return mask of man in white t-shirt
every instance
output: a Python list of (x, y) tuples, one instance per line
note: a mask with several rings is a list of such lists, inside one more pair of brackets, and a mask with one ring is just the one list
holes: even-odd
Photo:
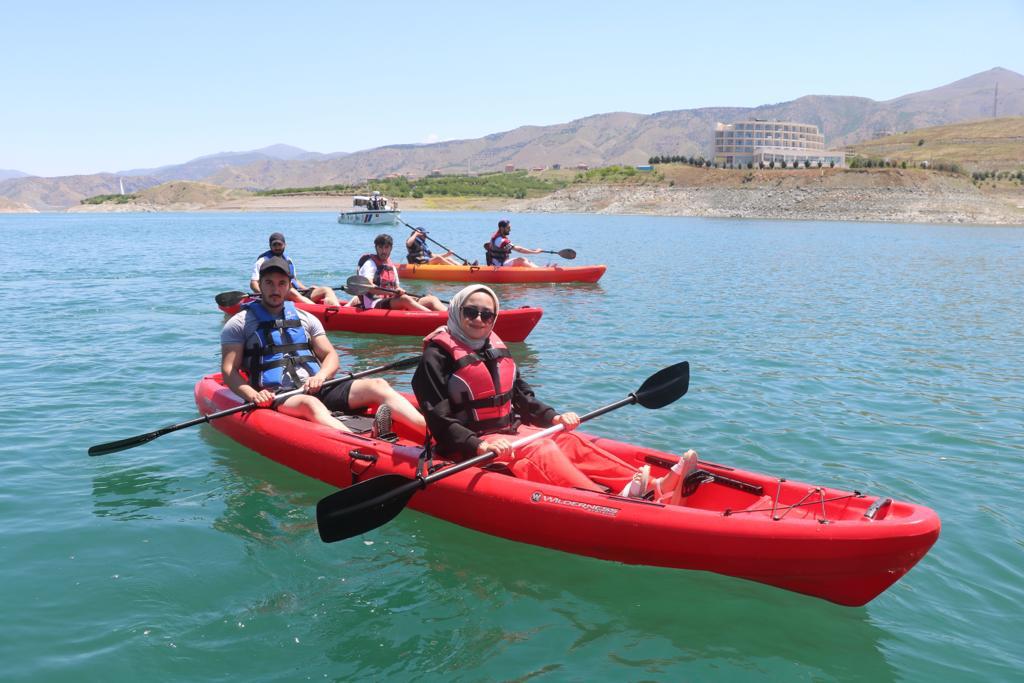
[(328, 287), (315, 285), (307, 287), (296, 276), (294, 263), (285, 254), (286, 243), (283, 233), (275, 232), (270, 235), (269, 242), (270, 249), (259, 256), (254, 264), (250, 278), (250, 288), (255, 293), (260, 294), (259, 277), (260, 267), (265, 260), (273, 256), (284, 258), (289, 264), (292, 287), (288, 295), (288, 300), (306, 303), (324, 303), (325, 305), (338, 306), (339, 301), (333, 289)]
[(391, 292), (377, 290), (365, 293), (362, 297), (363, 308), (380, 308), (398, 310), (446, 311), (447, 307), (436, 296), (428, 295), (421, 297), (414, 297), (404, 292), (401, 288), (396, 266), (390, 259), (394, 241), (389, 234), (380, 234), (374, 239), (375, 253), (365, 255), (360, 259), (358, 274), (364, 277), (378, 287)]

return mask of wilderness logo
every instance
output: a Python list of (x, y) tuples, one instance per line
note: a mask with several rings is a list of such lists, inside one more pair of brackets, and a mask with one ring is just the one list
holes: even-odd
[(539, 503), (539, 502), (576, 508), (595, 513), (613, 517), (617, 515), (619, 509), (617, 508), (579, 501), (562, 499), (556, 496), (544, 494), (536, 490), (531, 496), (532, 502)]

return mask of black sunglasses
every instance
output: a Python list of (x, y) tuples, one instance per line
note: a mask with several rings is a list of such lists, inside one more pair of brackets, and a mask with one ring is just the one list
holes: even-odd
[(482, 309), (478, 307), (469, 305), (466, 305), (461, 308), (461, 312), (464, 317), (469, 320), (475, 320), (478, 316), (484, 323), (488, 323), (496, 317), (496, 313), (494, 311), (487, 309)]

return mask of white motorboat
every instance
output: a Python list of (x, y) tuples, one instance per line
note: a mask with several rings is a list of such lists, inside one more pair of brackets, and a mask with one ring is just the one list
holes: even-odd
[(342, 224), (375, 225), (384, 224), (395, 224), (399, 220), (400, 212), (396, 202), (392, 203), (378, 191), (374, 191), (370, 196), (357, 195), (353, 197), (353, 210), (339, 212), (338, 222)]

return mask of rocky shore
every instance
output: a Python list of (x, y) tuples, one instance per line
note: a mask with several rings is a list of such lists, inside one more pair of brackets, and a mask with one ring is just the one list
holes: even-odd
[(923, 173), (916, 171), (887, 169), (874, 173), (794, 171), (763, 171), (740, 176), (740, 183), (726, 182), (667, 186), (659, 185), (638, 186), (574, 185), (520, 207), (522, 211), (702, 216), (722, 218), (960, 224), (997, 225), (1024, 225), (1024, 189), (988, 195), (962, 177)]

